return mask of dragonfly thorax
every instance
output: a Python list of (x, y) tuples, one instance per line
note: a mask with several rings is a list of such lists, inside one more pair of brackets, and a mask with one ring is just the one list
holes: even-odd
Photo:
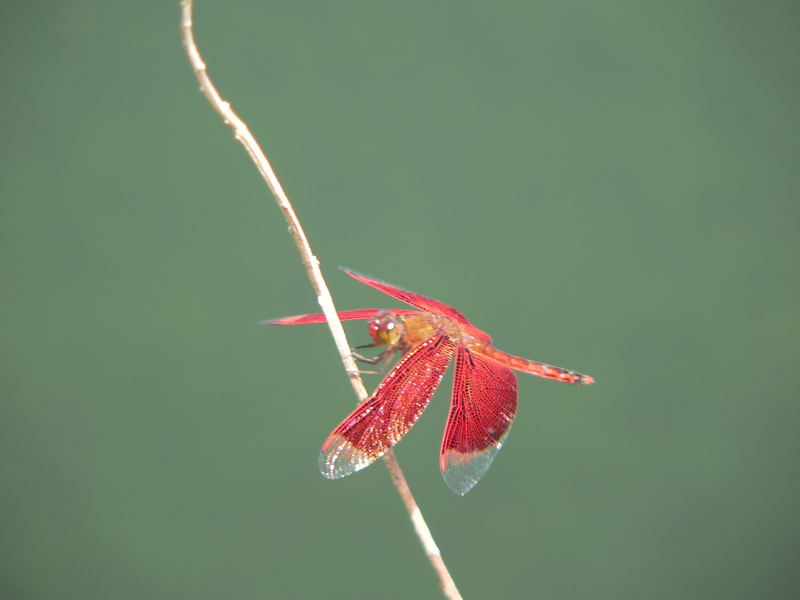
[(369, 320), (367, 324), (369, 333), (376, 345), (384, 345), (390, 347), (397, 346), (405, 336), (405, 327), (401, 318), (397, 317), (390, 311), (386, 310), (382, 310)]

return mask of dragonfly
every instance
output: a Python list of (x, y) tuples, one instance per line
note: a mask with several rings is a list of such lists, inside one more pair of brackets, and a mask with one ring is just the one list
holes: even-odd
[[(362, 309), (339, 311), (341, 321), (366, 320), (372, 343), (353, 349), (355, 359), (374, 364), (389, 362), (397, 352), (402, 356), (380, 382), (372, 395), (359, 405), (332, 431), (321, 448), (319, 465), (322, 475), (332, 480), (346, 477), (372, 464), (406, 435), (428, 405), (451, 362), (456, 360), (450, 407), (440, 450), (439, 465), (445, 482), (452, 491), (462, 496), (472, 489), (488, 470), (506, 438), (517, 411), (518, 400), (517, 371), (556, 381), (578, 385), (595, 383), (589, 375), (512, 355), (496, 349), (490, 336), (475, 326), (458, 310), (444, 303), (351, 270), (342, 268), (347, 275), (416, 309)], [(275, 325), (295, 325), (326, 322), (323, 313), (316, 313), (281, 318), (263, 322)], [(372, 358), (361, 356), (355, 350), (384, 347), (383, 352)]]

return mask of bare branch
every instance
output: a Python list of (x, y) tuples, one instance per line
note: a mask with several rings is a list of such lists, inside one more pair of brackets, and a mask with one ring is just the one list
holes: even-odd
[[(183, 45), (200, 86), (200, 90), (227, 125), (231, 127), (236, 140), (240, 142), (265, 180), (288, 224), (320, 306), (326, 318), (346, 373), (360, 403), (367, 398), (368, 394), (360, 377), (341, 323), (338, 317), (332, 298), (321, 273), (319, 260), (313, 253), (305, 233), (289, 199), (265, 154), (245, 123), (232, 109), (230, 103), (223, 99), (209, 77), (206, 65), (195, 43), (192, 16), (193, 0), (182, 0), (181, 5), (181, 29)], [(414, 498), (394, 453), (390, 449), (384, 456), (384, 460), (413, 524), (415, 531), (432, 566), (438, 577), (442, 591), (448, 600), (461, 600), (461, 596), (442, 558), (441, 554)]]

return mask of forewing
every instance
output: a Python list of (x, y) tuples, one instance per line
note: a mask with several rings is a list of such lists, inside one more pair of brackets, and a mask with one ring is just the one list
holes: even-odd
[[(325, 322), (326, 319), (323, 313), (310, 314), (291, 316), (270, 320), (262, 321), (261, 324), (277, 325), (293, 325)], [(341, 321), (354, 320), (363, 320), (370, 319), (383, 309), (359, 309), (344, 311), (340, 311), (337, 313)], [(398, 316), (407, 316), (419, 313), (417, 311), (403, 309), (391, 311)]]
[(454, 354), (454, 342), (447, 336), (440, 335), (432, 337), (409, 350), (379, 385), (374, 394), (359, 406), (335, 428), (323, 445), (319, 462), (321, 472), (326, 478), (335, 479), (347, 476), (370, 465), (406, 435), (428, 404)]
[(464, 495), (476, 484), (489, 468), (511, 426), (517, 410), (517, 380), (512, 370), (494, 361), (488, 360), (479, 355), (459, 346), (456, 355), (456, 364), (451, 405), (440, 454), (440, 465), (445, 482), (457, 494)]
[(423, 296), (388, 283), (347, 269), (341, 268), (344, 272), (357, 280), (398, 300), (422, 310), (442, 315), (464, 326), (468, 333), (486, 342), (491, 343), (490, 336), (473, 325), (469, 321), (460, 311), (440, 301)]

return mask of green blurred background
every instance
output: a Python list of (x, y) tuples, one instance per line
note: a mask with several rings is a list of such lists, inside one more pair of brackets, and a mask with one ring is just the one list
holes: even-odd
[[(345, 265), (454, 304), (509, 352), (591, 373), (599, 383), (583, 390), (522, 376), (518, 420), (493, 468), (473, 492), (459, 499), (442, 483), (436, 463), (450, 379), (397, 453), (465, 598), (577, 599), (795, 598), (799, 595), (798, 374), (800, 355), (798, 6), (792, 2), (303, 2), (199, 2), (197, 36), (217, 83), (262, 141), (297, 208), (340, 308), (398, 305), (334, 269)], [(263, 328), (260, 319), (316, 310), (315, 300), (278, 210), (249, 160), (199, 93), (179, 43), (177, 3), (79, 1), (2, 4), (1, 308), (3, 321), (0, 462), (2, 525), (0, 595), (3, 599), (439, 598), (436, 584), (382, 465), (340, 482), (326, 481), (317, 472), (317, 450), (327, 434), (355, 401), (325, 327)], [(362, 324), (350, 324), (352, 344), (368, 340)]]

